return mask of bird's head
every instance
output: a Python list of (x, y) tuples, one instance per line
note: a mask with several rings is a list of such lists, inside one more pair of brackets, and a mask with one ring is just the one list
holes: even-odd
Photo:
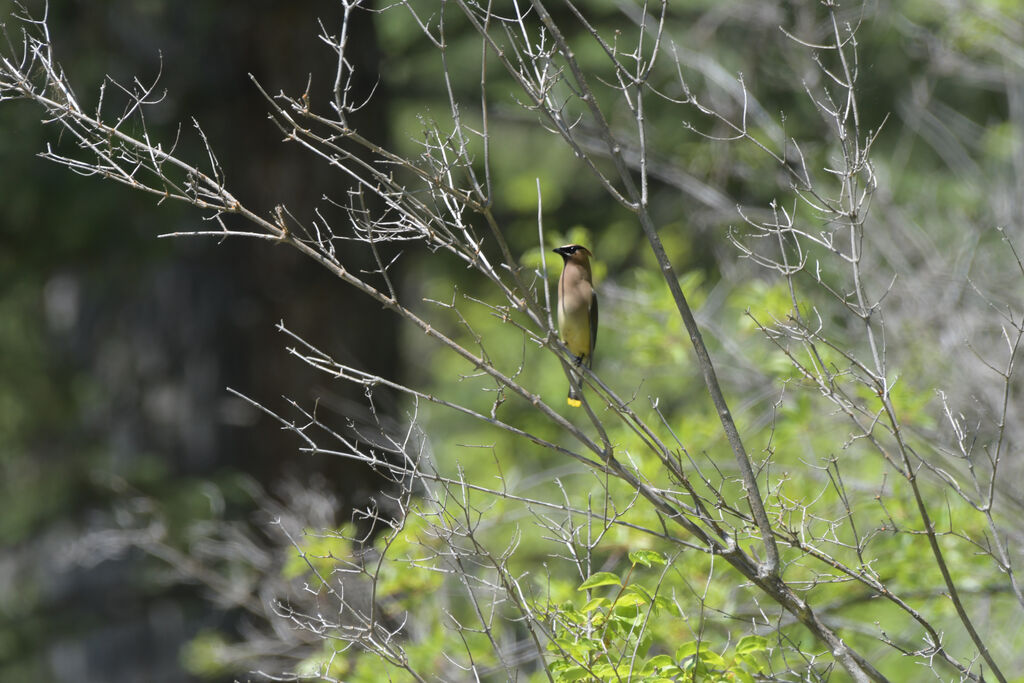
[(553, 249), (554, 252), (562, 256), (565, 262), (574, 262), (583, 265), (589, 265), (589, 260), (593, 255), (587, 248), (577, 244), (570, 244)]

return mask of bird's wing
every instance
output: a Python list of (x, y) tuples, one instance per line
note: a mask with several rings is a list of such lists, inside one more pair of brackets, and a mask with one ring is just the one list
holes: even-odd
[(596, 292), (593, 291), (590, 309), (590, 347), (587, 359), (587, 364), (588, 368), (592, 366), (592, 359), (596, 343), (599, 313), (598, 310), (598, 300)]

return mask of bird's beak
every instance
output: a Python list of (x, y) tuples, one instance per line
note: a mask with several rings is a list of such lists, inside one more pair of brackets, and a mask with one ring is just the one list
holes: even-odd
[(560, 247), (552, 250), (552, 252), (558, 254), (562, 256), (566, 256), (566, 248), (564, 247)]

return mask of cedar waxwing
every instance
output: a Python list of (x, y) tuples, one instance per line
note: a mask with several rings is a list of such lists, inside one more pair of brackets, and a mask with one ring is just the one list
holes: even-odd
[[(590, 260), (591, 252), (583, 246), (572, 244), (552, 250), (563, 257), (564, 264), (558, 287), (558, 306), (557, 315), (561, 340), (575, 357), (575, 366), (584, 365), (588, 368), (592, 368), (592, 356), (596, 341), (598, 322), (598, 301), (593, 288)], [(581, 377), (578, 372), (570, 371), (570, 385), (567, 402), (572, 407), (580, 407)]]

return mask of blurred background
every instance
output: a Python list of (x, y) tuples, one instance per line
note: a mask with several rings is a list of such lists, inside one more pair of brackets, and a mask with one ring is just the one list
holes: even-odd
[[(340, 460), (304, 458), (278, 427), (226, 391), (227, 386), (268, 399), (322, 397), (325, 402), (349, 400), (341, 386), (325, 391), (319, 378), (303, 364), (289, 360), (275, 323), (285, 318), (354, 363), (392, 375), (401, 372), (393, 317), (338, 288), (330, 276), (287, 251), (256, 244), (155, 238), (161, 233), (204, 228), (198, 214), (67, 172), (35, 157), (57, 131), (40, 126), (40, 112), (28, 103), (6, 104), (0, 108), (0, 484), (4, 503), (0, 522), (0, 681), (188, 681), (180, 660), (180, 646), (203, 627), (233, 629), (233, 610), (213, 607), (197, 587), (162, 575), (161, 563), (115, 531), (125, 500), (148, 500), (160, 506), (160, 518), (202, 519), (216, 510), (226, 518), (248, 521), (256, 503), (245, 492), (255, 483), (274, 497), (285, 480), (302, 481), (336, 495), (342, 517), (367, 494), (365, 479), (348, 472)], [(200, 120), (236, 191), (264, 215), (278, 202), (308, 208), (339, 179), (281, 143), (261, 97), (246, 74), (253, 74), (270, 91), (329, 82), (333, 56), (315, 40), (318, 16), (332, 26), (340, 15), (328, 5), (269, 1), (201, 4), (166, 2), (53, 2), (48, 12), (58, 54), (86, 102), (93, 102), (104, 73), (126, 82), (159, 78), (164, 101), (148, 113), (154, 136), (171, 141), (178, 126)], [(374, 79), (379, 58), (373, 24), (364, 13), (353, 53), (366, 60), (366, 77)], [(358, 122), (371, 136), (385, 139), (387, 97), (380, 93)], [(193, 156), (201, 151), (187, 134), (181, 152)], [(3, 1), (0, 12), (5, 17), (15, 6)]]
[[(196, 212), (56, 167), (35, 156), (60, 137), (31, 102), (0, 102), (0, 658), (0, 680), (124, 683), (234, 679), (235, 670), (206, 668), (190, 643), (200, 633), (239, 634), (249, 628), (243, 601), (213, 596), (188, 559), (203, 555), (188, 532), (197, 520), (234, 524), (237, 546), (257, 563), (269, 510), (302, 508), (325, 524), (339, 523), (375, 497), (373, 476), (335, 459), (300, 454), (295, 440), (227, 388), (279, 407), (283, 397), (318, 401), (336, 415), (360, 415), (360, 394), (319, 376), (287, 354), (288, 340), (273, 327), (282, 319), (340, 359), (389, 377), (432, 385), (452, 369), (426, 366), (422, 341), (409, 339), (394, 319), (291, 251), (261, 242), (157, 239), (158, 234), (206, 228)], [(972, 374), (942, 355), (982, 323), (957, 311), (968, 275), (998, 297), (1013, 274), (988, 247), (1000, 243), (999, 225), (1019, 240), (1024, 196), (1024, 24), (1012, 1), (947, 2), (871, 2), (848, 9), (860, 32), (862, 126), (874, 129), (888, 117), (875, 150), (882, 182), (874, 207), (878, 268), (899, 271), (907, 289), (890, 322), (898, 329), (933, 330), (911, 363), (922, 386), (938, 375), (970, 383)], [(316, 38), (319, 26), (337, 27), (341, 13), (333, 4), (263, 0), (186, 3), (164, 0), (51, 2), (48, 20), (58, 56), (83, 102), (92, 102), (105, 74), (124, 81), (158, 79), (163, 101), (148, 112), (151, 136), (170, 141), (196, 118), (221, 159), (232, 193), (265, 215), (281, 202), (307, 218), (325, 195), (343, 196), (344, 178), (281, 140), (249, 73), (270, 93), (326, 92), (333, 78), (334, 54)], [(686, 364), (678, 326), (663, 326), (667, 303), (636, 226), (561, 149), (537, 132), (535, 122), (510, 100), (493, 111), (504, 152), (495, 154), (496, 205), (514, 250), (536, 264), (536, 183), (540, 180), (550, 241), (588, 240), (599, 258), (610, 329), (619, 340), (602, 372), (625, 378), (643, 366), (655, 387), (663, 369)], [(740, 206), (765, 207), (786, 184), (748, 149), (710, 144), (674, 120), (654, 130), (655, 213), (678, 270), (699, 291), (704, 317), (729, 308), (731, 291), (757, 286), (725, 239)], [(758, 125), (785, 117), (786, 134), (814, 140), (824, 126), (798, 83), (820, 77), (809, 62), (796, 64), (782, 26), (799, 35), (820, 28), (812, 2), (696, 1), (673, 7), (671, 31), (704, 85), (728, 92), (738, 73), (758, 99)], [(432, 70), (437, 57), (411, 24), (356, 12), (350, 56), (357, 59), (355, 93), (374, 94), (353, 125), (378, 143), (411, 149), (424, 112), (448, 112)], [(463, 270), (424, 273), (414, 254), (398, 270), (404, 286), (432, 294), (470, 278)], [(728, 345), (729, 326), (710, 330), (734, 386), (744, 384), (747, 354)], [(594, 2), (594, 16), (607, 27), (626, 21), (633, 3)], [(453, 53), (478, 54), (478, 39), (456, 22), (450, 36)], [(455, 70), (457, 91), (471, 93), (480, 73)], [(402, 406), (379, 393), (381, 413), (400, 417)], [(182, 156), (202, 155), (192, 136), (182, 136)], [(0, 18), (14, 11), (14, 3), (0, 0)], [(809, 157), (829, 158), (811, 144)]]

